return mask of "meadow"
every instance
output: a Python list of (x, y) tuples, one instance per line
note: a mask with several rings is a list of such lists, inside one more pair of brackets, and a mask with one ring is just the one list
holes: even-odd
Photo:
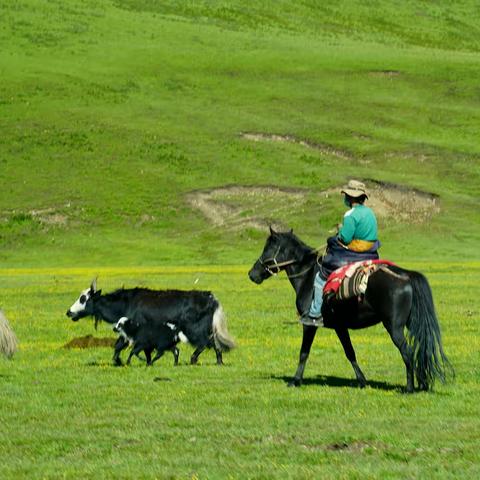
[(100, 324), (96, 333), (91, 318), (74, 323), (63, 314), (87, 285), (88, 270), (30, 271), (2, 271), (3, 304), (20, 340), (20, 350), (12, 361), (0, 361), (2, 420), (0, 444), (2, 478), (277, 478), (475, 478), (478, 474), (479, 327), (475, 319), (480, 309), (480, 300), (473, 301), (469, 293), (480, 279), (480, 265), (476, 263), (453, 275), (451, 264), (419, 265), (431, 280), (443, 333), (444, 347), (457, 372), (456, 382), (436, 385), (434, 392), (405, 395), (405, 374), (402, 359), (381, 326), (352, 333), (352, 340), (369, 383), (367, 389), (358, 389), (351, 368), (333, 331), (318, 332), (306, 371), (305, 385), (298, 389), (285, 386), (295, 371), (302, 333), (293, 308), (294, 294), (285, 276), (276, 277), (259, 287), (249, 283), (245, 267), (215, 268), (186, 268), (104, 269), (99, 272), (99, 286), (107, 292), (124, 283), (126, 287), (145, 284), (156, 288), (212, 288), (228, 313), (229, 330), (236, 339), (239, 347), (225, 356), (225, 367), (216, 366), (214, 351), (203, 352), (198, 366), (187, 365), (193, 349), (181, 344), (180, 365), (175, 368), (169, 351), (151, 369), (135, 359), (130, 367), (112, 367), (112, 348), (67, 349), (64, 345), (86, 335), (115, 338), (110, 325)]
[[(476, 293), (480, 278), (480, 183), (479, 8), (476, 1), (277, 1), (273, 2), (146, 0), (13, 0), (0, 4), (0, 305), (19, 338), (19, 350), (12, 360), (0, 359), (0, 478), (402, 478), (476, 478), (480, 475), (479, 375), (480, 301)], [(305, 385), (291, 390), (285, 384), (295, 371), (301, 339), (292, 290), (283, 274), (258, 287), (247, 280), (248, 269), (261, 252), (270, 225), (293, 230), (312, 247), (321, 246), (345, 211), (338, 190), (351, 177), (366, 181), (378, 206), (382, 256), (425, 274), (431, 283), (446, 352), (457, 372), (455, 382), (436, 385), (433, 392), (406, 395), (403, 361), (381, 326), (352, 333), (352, 341), (370, 385), (361, 391), (333, 331), (319, 331), (307, 366)], [(96, 275), (103, 291), (138, 286), (212, 290), (223, 304), (239, 347), (225, 356), (225, 367), (216, 367), (214, 352), (203, 352), (198, 366), (187, 365), (192, 348), (183, 344), (178, 368), (168, 353), (151, 369), (135, 360), (130, 368), (111, 366), (112, 348), (65, 348), (70, 341), (87, 336), (115, 339), (110, 326), (85, 319), (73, 324), (64, 313)]]

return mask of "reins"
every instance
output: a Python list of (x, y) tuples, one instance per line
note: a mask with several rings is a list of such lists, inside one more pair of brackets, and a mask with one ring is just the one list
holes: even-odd
[[(296, 259), (292, 259), (281, 262), (278, 262), (276, 258), (280, 251), (280, 245), (276, 251), (273, 257), (264, 260), (259, 257), (259, 262), (263, 267), (270, 275), (275, 276), (279, 274), (282, 270), (282, 268), (300, 262)], [(311, 265), (305, 269), (298, 273), (290, 275), (286, 274), (289, 279), (293, 278), (297, 278), (302, 276), (306, 274), (312, 267)], [(315, 249), (311, 250), (311, 253), (316, 253), (317, 257), (316, 262), (318, 263), (320, 257), (319, 252), (326, 249), (326, 245)], [(273, 262), (268, 264), (267, 262)], [(276, 271), (272, 270), (276, 268)]]

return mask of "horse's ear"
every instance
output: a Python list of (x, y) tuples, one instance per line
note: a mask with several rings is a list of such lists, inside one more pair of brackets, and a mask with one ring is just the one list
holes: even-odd
[(96, 277), (92, 280), (90, 288), (93, 293), (95, 293), (97, 290), (97, 278), (99, 277)]
[(271, 236), (272, 235), (276, 235), (277, 231), (276, 233), (270, 224), (269, 228)]
[(290, 234), (293, 234), (293, 228), (290, 229)]

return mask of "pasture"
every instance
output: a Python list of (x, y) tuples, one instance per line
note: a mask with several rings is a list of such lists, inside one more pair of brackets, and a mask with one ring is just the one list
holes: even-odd
[(106, 292), (121, 286), (147, 285), (157, 288), (211, 288), (220, 299), (228, 315), (230, 331), (238, 342), (238, 348), (225, 356), (225, 367), (216, 367), (214, 351), (203, 352), (199, 366), (187, 365), (192, 349), (181, 344), (180, 365), (173, 367), (173, 358), (168, 352), (150, 369), (134, 359), (132, 366), (115, 368), (111, 365), (112, 348), (65, 349), (70, 340), (88, 335), (115, 338), (110, 326), (102, 323), (95, 334), (91, 318), (74, 323), (64, 313), (93, 276), (91, 269), (2, 269), (2, 304), (20, 340), (20, 350), (13, 361), (0, 360), (2, 428), (0, 432), (1, 478), (134, 478), (371, 478), (475, 478), (479, 472), (478, 444), (480, 427), (477, 408), (480, 397), (478, 356), (480, 327), (475, 320), (480, 310), (480, 301), (472, 292), (480, 279), (480, 264), (425, 263), (405, 265), (423, 271), (430, 279), (442, 328), (445, 349), (457, 371), (456, 383), (445, 385), (437, 384), (434, 392), (404, 395), (405, 372), (400, 356), (381, 326), (351, 333), (359, 361), (370, 383), (365, 390), (358, 389), (349, 364), (333, 331), (322, 330), (318, 332), (307, 367), (305, 385), (298, 390), (285, 387), (296, 367), (301, 335), (293, 307), (294, 293), (284, 275), (272, 279), (257, 287), (247, 279), (248, 266), (139, 268), (106, 268), (97, 270), (99, 287)]
[[(479, 478), (479, 437), (480, 239), (479, 51), (478, 2), (359, 0), (249, 1), (117, 0), (12, 0), (0, 4), (0, 305), (19, 339), (19, 349), (11, 361), (0, 358), (0, 478), (354, 478)], [(424, 273), (431, 283), (447, 355), (458, 373), (456, 381), (429, 392), (404, 395), (405, 373), (401, 357), (381, 326), (351, 333), (358, 360), (370, 383), (365, 390), (358, 389), (350, 366), (333, 331), (319, 331), (306, 368), (304, 387), (296, 390), (285, 387), (297, 365), (301, 334), (294, 307), (294, 293), (283, 274), (256, 287), (246, 274), (261, 252), (270, 223), (280, 230), (291, 228), (312, 247), (321, 247), (345, 211), (338, 189), (351, 177), (365, 181), (378, 217), (382, 257)], [(182, 344), (178, 368), (168, 352), (150, 369), (134, 359), (131, 368), (113, 368), (111, 347), (65, 348), (71, 342), (84, 343), (87, 335), (107, 344), (115, 337), (110, 326), (85, 319), (73, 324), (64, 314), (95, 275), (104, 293), (122, 287), (176, 288), (212, 290), (225, 308), (238, 348), (225, 356), (225, 367), (217, 368), (213, 351), (202, 353), (199, 366), (186, 365), (193, 349)]]

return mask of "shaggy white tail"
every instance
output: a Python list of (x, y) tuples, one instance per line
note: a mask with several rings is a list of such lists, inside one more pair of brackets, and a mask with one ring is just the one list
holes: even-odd
[(214, 313), (213, 318), (213, 335), (215, 344), (217, 348), (222, 351), (228, 351), (235, 347), (235, 343), (233, 339), (229, 334), (227, 328), (227, 324), (225, 314), (220, 302)]
[(2, 311), (0, 309), (0, 353), (5, 355), (8, 359), (12, 357), (16, 351), (17, 347), (17, 340), (15, 335)]

